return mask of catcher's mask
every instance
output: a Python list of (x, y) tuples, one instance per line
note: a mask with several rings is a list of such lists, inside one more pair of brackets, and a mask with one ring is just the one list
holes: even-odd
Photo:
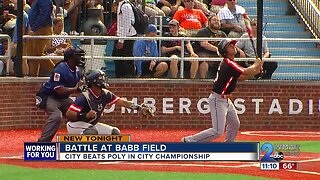
[(92, 87), (94, 85), (100, 88), (106, 88), (110, 85), (107, 82), (107, 77), (105, 73), (101, 70), (90, 70), (85, 77), (85, 81), (88, 87)]
[(85, 51), (78, 46), (74, 47), (73, 47), (66, 50), (64, 54), (64, 61), (67, 61), (68, 59), (75, 58), (76, 62), (78, 66), (84, 68), (86, 63), (85, 58)]
[(223, 39), (225, 40), (220, 41), (218, 45), (218, 50), (221, 56), (226, 57), (227, 57), (227, 55), (226, 48), (231, 44), (235, 45), (237, 42), (236, 40), (229, 40)]

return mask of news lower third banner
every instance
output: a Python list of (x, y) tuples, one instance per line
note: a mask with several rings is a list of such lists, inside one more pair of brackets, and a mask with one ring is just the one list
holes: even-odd
[(51, 160), (56, 161), (259, 161), (259, 142), (220, 143), (177, 143), (133, 142), (90, 142), (92, 141), (85, 142), (81, 141), (79, 142), (67, 142), (45, 143), (24, 143), (24, 160), (29, 161), (47, 161)]

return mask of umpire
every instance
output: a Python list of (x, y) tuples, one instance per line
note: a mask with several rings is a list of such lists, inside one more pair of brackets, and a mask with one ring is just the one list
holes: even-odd
[(45, 83), (43, 85), (40, 90), (37, 94), (37, 106), (45, 110), (49, 117), (47, 122), (44, 127), (40, 139), (39, 137), (38, 142), (51, 142), (55, 134), (59, 128), (62, 117), (66, 112), (73, 101), (70, 97), (71, 94), (80, 92), (80, 88), (78, 88), (82, 85), (81, 76), (81, 69), (83, 69), (85, 64), (84, 54), (85, 55), (83, 50), (77, 47), (73, 47), (66, 50), (64, 54), (64, 60), (58, 63), (54, 68), (49, 80)]

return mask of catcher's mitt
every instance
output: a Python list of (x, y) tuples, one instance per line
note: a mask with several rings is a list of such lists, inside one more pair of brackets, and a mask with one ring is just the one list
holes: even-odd
[(148, 104), (143, 103), (140, 105), (140, 109), (139, 107), (141, 114), (142, 112), (143, 117), (147, 117), (145, 118), (149, 117), (153, 117), (154, 115), (154, 113), (152, 109)]

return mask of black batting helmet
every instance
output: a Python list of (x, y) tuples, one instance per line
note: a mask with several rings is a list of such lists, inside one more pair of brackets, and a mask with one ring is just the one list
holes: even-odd
[(107, 82), (107, 78), (105, 73), (101, 70), (91, 70), (86, 74), (85, 79), (85, 81), (87, 85), (87, 86), (91, 87), (92, 85), (96, 85), (97, 87), (104, 88), (108, 87), (110, 85)]
[(229, 40), (225, 39), (221, 41), (220, 41), (218, 45), (218, 50), (221, 56), (226, 57), (227, 55), (226, 49), (230, 44), (234, 44), (234, 45), (238, 42), (235, 40)]

